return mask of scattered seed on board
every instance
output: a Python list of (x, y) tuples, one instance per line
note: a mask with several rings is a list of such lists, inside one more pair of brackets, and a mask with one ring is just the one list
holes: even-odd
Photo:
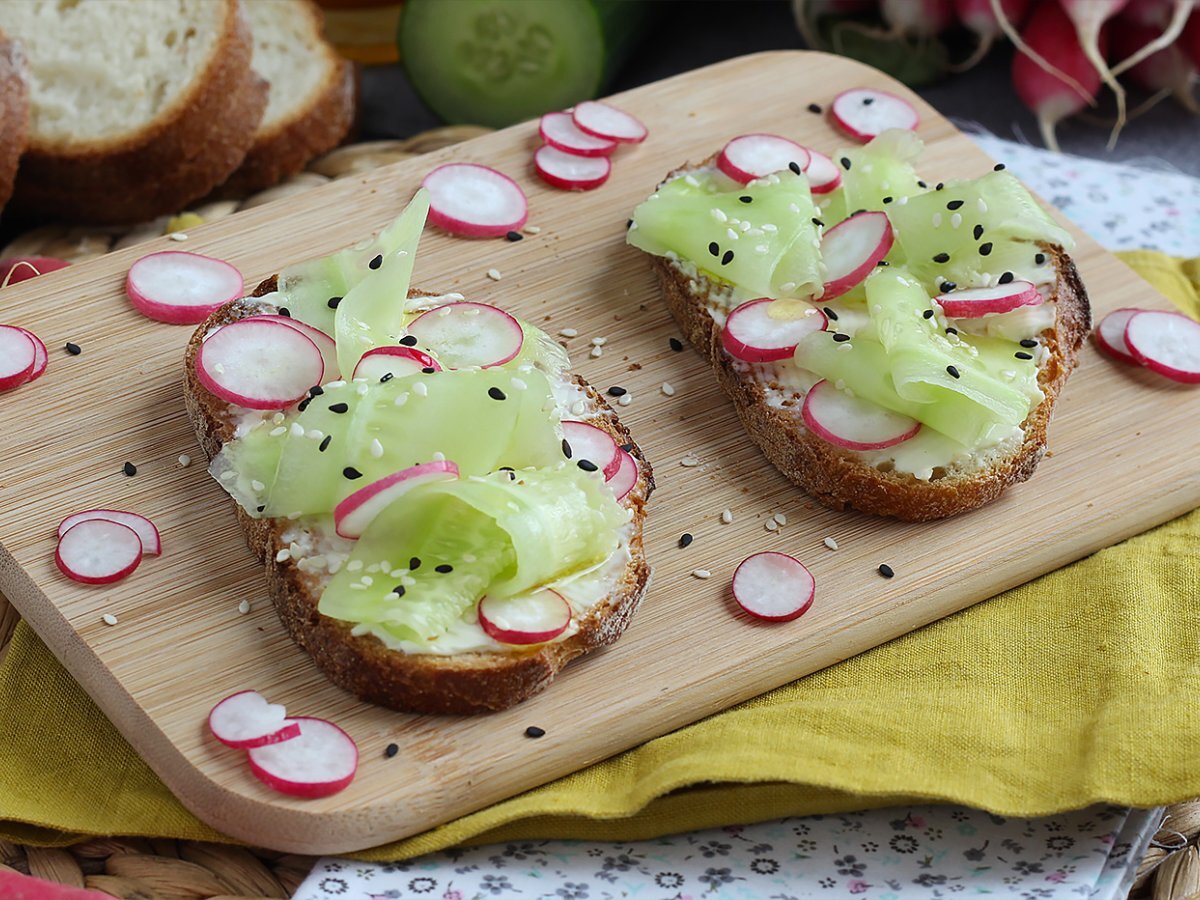
[(603, 337), (595, 337), (591, 339), (591, 344), (594, 346), (604, 346), (607, 342), (607, 338)]
[(174, 232), (168, 235), (169, 239), (174, 241), (181, 242), (188, 240), (188, 235), (184, 232)]
[(691, 573), (692, 576), (698, 579), (702, 580), (710, 578), (712, 574), (709, 570), (703, 569), (694, 569)]
[(250, 601), (243, 599), (238, 606), (238, 610), (239, 614), (246, 615), (251, 611), (252, 607)]
[(525, 729), (524, 733), (526, 737), (535, 739), (543, 737), (546, 733), (543, 728), (536, 726), (529, 726)]
[(119, 620), (116, 616), (110, 613), (104, 613), (101, 618), (104, 624), (111, 626), (117, 625)]
[(839, 548), (836, 540), (832, 537), (827, 536), (823, 540), (824, 545), (830, 550), (835, 551)]
[(569, 328), (564, 328), (559, 331), (560, 336), (567, 338), (573, 338), (579, 335), (578, 329), (567, 327)]
[(134, 477), (137, 473), (137, 467), (132, 463), (127, 461), (123, 465), (122, 470), (125, 475), (129, 477)]
[(533, 235), (539, 234), (541, 232), (541, 228), (537, 226), (533, 225), (528, 225), (523, 228), (523, 230), (526, 234)]
[(723, 524), (730, 524), (733, 522), (734, 518), (732, 513), (730, 509), (726, 509), (721, 512), (720, 518)]
[(765, 529), (770, 532), (774, 532), (778, 531), (779, 526), (777, 522), (773, 519), (768, 519), (765, 523)]
[(788, 521), (786, 515), (782, 513), (775, 513), (773, 516), (773, 520), (780, 526), (785, 526)]
[(488, 270), (486, 274), (488, 278), (494, 281), (499, 281), (502, 279), (502, 275), (498, 269), (493, 268)]
[(181, 454), (178, 458), (178, 462), (179, 466), (185, 468), (190, 466), (192, 460), (190, 456), (186, 454)]
[(685, 532), (680, 537), (678, 541), (678, 545), (680, 549), (686, 548), (693, 543), (694, 537), (691, 533)]
[(600, 358), (603, 354), (603, 347), (596, 345), (598, 346), (593, 346), (589, 354), (590, 358)]
[(627, 393), (619, 398), (617, 401), (618, 405), (624, 407), (629, 405), (632, 403), (633, 399), (632, 395)]
[(663, 394), (669, 397), (675, 395), (676, 391), (674, 387), (668, 382), (664, 382), (661, 386), (661, 390)]
[(64, 346), (64, 348), (69, 354), (77, 356), (82, 353), (82, 349), (79, 345), (72, 342), (67, 342)]
[(885, 563), (880, 565), (878, 568), (878, 573), (885, 578), (892, 578), (895, 573), (891, 566)]
[(399, 753), (399, 746), (395, 743), (389, 743), (386, 747), (384, 751), (385, 758), (393, 758)]
[(695, 467), (700, 465), (700, 460), (696, 457), (689, 454), (680, 459), (680, 465), (684, 467)]

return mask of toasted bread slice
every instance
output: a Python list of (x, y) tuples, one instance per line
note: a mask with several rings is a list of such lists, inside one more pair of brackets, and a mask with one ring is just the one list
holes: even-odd
[(0, 28), (22, 45), (29, 60), (31, 115), (29, 146), (21, 161), (12, 204), (24, 216), (104, 224), (132, 224), (177, 211), (225, 180), (247, 154), (267, 103), (267, 86), (251, 69), (251, 34), (238, 0), (76, 0), (70, 4), (50, 0), (22, 0), (0, 4)]
[(354, 122), (357, 98), (356, 68), (322, 38), (322, 12), (309, 0), (244, 0), (253, 36), (253, 69), (271, 85), (268, 104), (251, 147), (240, 166), (220, 189), (222, 196), (243, 196), (269, 187), (302, 170), (311, 159), (337, 146), (346, 136)]
[[(542, 690), (571, 659), (618, 640), (641, 602), (651, 576), (641, 541), (646, 502), (654, 487), (652, 471), (641, 452), (600, 394), (576, 376), (575, 383), (586, 392), (588, 422), (605, 430), (638, 460), (639, 480), (624, 502), (632, 511), (627, 564), (611, 578), (611, 590), (577, 619), (579, 630), (565, 639), (524, 649), (495, 645), (495, 649), (442, 655), (407, 653), (389, 649), (372, 634), (356, 634), (353, 624), (319, 614), (317, 604), (329, 575), (303, 569), (295, 559), (277, 561), (278, 552), (295, 544), (319, 543), (329, 536), (299, 533), (298, 523), (283, 519), (255, 519), (236, 506), (250, 548), (266, 566), (267, 586), (280, 619), (296, 643), (308, 652), (329, 680), (369, 702), (399, 710), (433, 714), (470, 714), (505, 709)], [(252, 297), (225, 305), (199, 326), (186, 351), (185, 402), (199, 443), (210, 460), (232, 436), (238, 411), (207, 391), (196, 379), (195, 360), (200, 343), (211, 328), (250, 316), (276, 312), (276, 307), (258, 298), (276, 290), (274, 276), (261, 284)], [(410, 297), (431, 296), (425, 291), (412, 290)]]
[(29, 124), (29, 97), (27, 81), (27, 62), (20, 46), (0, 33), (0, 208), (7, 203), (13, 190), (19, 159), (27, 144)]

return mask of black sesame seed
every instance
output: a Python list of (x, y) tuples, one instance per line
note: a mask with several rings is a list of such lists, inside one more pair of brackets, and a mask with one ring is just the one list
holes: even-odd
[(1032, 354), (1024, 351), (1019, 351), (1014, 354), (1015, 358), (1022, 360), (1032, 360), (1033, 358)]
[(278, 313), (284, 317), (291, 318), (290, 310), (286, 307), (278, 307)]
[(733, 260), (735, 255), (733, 250), (726, 250), (721, 259), (721, 265), (727, 265)]
[(414, 346), (419, 342), (415, 335), (406, 335), (399, 340), (399, 345), (411, 347)]
[(935, 187), (935, 191), (939, 191), (943, 190), (945, 186), (943, 182), (939, 182)]
[(420, 558), (415, 556), (410, 559), (408, 567), (410, 571), (414, 571), (420, 568), (422, 562)]
[(675, 352), (682, 352), (684, 348), (682, 341), (672, 336), (669, 340), (670, 349)]
[(311, 398), (306, 398), (300, 402), (297, 406), (297, 411), (302, 413), (306, 410), (311, 402)]
[(450, 574), (453, 570), (453, 566), (449, 564), (442, 564), (435, 566), (435, 572), (442, 574)]
[(77, 356), (82, 353), (82, 349), (79, 345), (72, 342), (67, 342), (65, 345), (65, 349), (69, 354)]
[(681, 549), (689, 546), (693, 542), (694, 538), (692, 534), (685, 532), (680, 537), (678, 541), (678, 545)]
[(925, 319), (930, 319), (935, 315), (934, 310), (930, 309), (926, 309), (922, 314)]
[(948, 210), (954, 211), (962, 207), (964, 203), (963, 199), (949, 201), (946, 205)]
[(635, 445), (632, 443), (627, 443), (620, 445), (620, 449), (631, 454), (634, 449)]
[(389, 372), (380, 377), (380, 383), (386, 383), (394, 378), (394, 373)]
[(323, 388), (319, 385), (315, 385), (309, 389), (309, 393), (310, 397), (314, 397), (322, 395), (324, 392)]
[(382, 255), (376, 255), (368, 264), (370, 269), (375, 270), (379, 269), (382, 265), (383, 259)]
[(851, 170), (851, 160), (847, 157), (841, 157), (840, 162), (845, 170)]
[(790, 161), (788, 165), (789, 170), (793, 172), (793, 174), (800, 175), (802, 170), (798, 163), (794, 161)]
[(825, 223), (819, 218), (814, 217), (811, 221), (816, 226), (820, 227), (824, 227)]
[(328, 299), (327, 304), (328, 308), (336, 310), (340, 304), (343, 298), (339, 296), (333, 296)]
[(956, 379), (960, 378), (960, 374), (957, 368), (952, 365), (948, 365), (946, 368), (947, 373), (952, 377)]
[(1030, 348), (1036, 348), (1039, 342), (1034, 339), (1022, 339), (1019, 343), (1021, 347)]
[(581, 459), (576, 463), (580, 469), (587, 472), (593, 472), (598, 470), (598, 466), (592, 461), (585, 459)]
[(406, 592), (406, 588), (402, 585), (398, 585), (393, 588), (393, 592), (399, 597), (403, 597)]
[(979, 248), (979, 252), (981, 256), (986, 256), (990, 254), (992, 250), (993, 246), (991, 242), (986, 242), (981, 244)]
[(328, 448), (332, 440), (332, 435), (326, 435), (320, 443), (318, 448), (320, 452), (325, 452)]
[(877, 570), (880, 575), (885, 578), (892, 578), (895, 573), (891, 566), (885, 563), (880, 565)]
[(612, 386), (605, 392), (612, 397), (619, 397), (624, 396), (627, 392), (627, 390), (618, 386)]
[(564, 456), (568, 459), (572, 458), (573, 454), (572, 448), (569, 442), (566, 438), (562, 438), (561, 447)]
[(343, 469), (343, 476), (350, 480), (355, 480), (361, 477), (363, 473), (353, 467), (348, 466)]
[(715, 257), (720, 256), (720, 248), (718, 243), (714, 241), (709, 244), (708, 247), (709, 253)]
[(975, 224), (973, 231), (973, 235), (976, 240), (979, 240), (982, 236), (984, 232), (984, 227), (980, 224)]
[(132, 463), (127, 461), (123, 465), (122, 471), (126, 476), (131, 477), (135, 476), (137, 473), (137, 467)]
[(848, 341), (852, 338), (847, 334), (834, 332), (832, 335), (833, 342), (839, 342), (839, 343)]
[(515, 481), (517, 477), (514, 470), (510, 467), (502, 467), (497, 471), (504, 471), (510, 481)]
[(815, 114), (819, 114), (823, 111), (821, 106), (816, 103), (810, 103), (807, 107), (808, 111)]
[(524, 735), (530, 738), (538, 738), (542, 737), (546, 734), (545, 730), (537, 726), (530, 726), (525, 729)]
[(890, 196), (886, 196), (882, 198), (882, 204), (888, 204), (892, 203), (894, 198)]
[(949, 335), (951, 334), (956, 335), (958, 334), (958, 330), (953, 327), (947, 327), (944, 332)]
[[(506, 239), (511, 242), (515, 242), (523, 240), (523, 236), (519, 231), (511, 230), (506, 233)], [(631, 219), (629, 223), (633, 223)]]
[(922, 180), (918, 180), (917, 183), (919, 187), (923, 188), (923, 189), (928, 187), (927, 183), (926, 182)]
[(398, 754), (399, 750), (398, 744), (393, 743), (389, 743), (385, 749), (384, 754), (386, 758), (393, 758)]
[(424, 374), (432, 374), (436, 373), (436, 369), (432, 367), (423, 367), (421, 371)]
[(1045, 263), (1046, 258), (1045, 254), (1041, 253), (1037, 253), (1034, 258), (1035, 264), (1040, 266)]
[(341, 414), (348, 412), (348, 404), (344, 402), (341, 402), (330, 405), (329, 410), (334, 413)]
[(952, 281), (943, 281), (939, 289), (941, 293), (948, 293), (953, 291), (957, 288), (957, 284)]
[(635, 221), (631, 218), (630, 217), (627, 221), (626, 226), (627, 230), (631, 228), (634, 222)]
[(738, 198), (740, 202), (747, 204), (752, 203), (753, 199), (750, 195), (743, 195)]
[(838, 317), (835, 311), (834, 311), (829, 307), (827, 306), (822, 309), (827, 318), (832, 321), (837, 321)]
[(506, 396), (502, 390), (497, 387), (492, 387), (488, 389), (488, 396), (493, 399), (498, 401), (502, 401), (506, 399)]
[(886, 260), (880, 260), (877, 264), (877, 266), (882, 267), (887, 267), (891, 264)]
[(1007, 167), (1002, 163), (998, 163), (993, 167), (993, 171), (1002, 171)]
[(1012, 282), (1014, 278), (1012, 271), (1007, 271), (1002, 274), (998, 280), (998, 284), (1007, 284)]
[(266, 509), (265, 505), (260, 505), (256, 507), (257, 512), (261, 513)]
[(932, 257), (932, 260), (937, 263), (945, 263), (949, 262), (950, 258), (949, 254), (945, 252), (941, 252)]

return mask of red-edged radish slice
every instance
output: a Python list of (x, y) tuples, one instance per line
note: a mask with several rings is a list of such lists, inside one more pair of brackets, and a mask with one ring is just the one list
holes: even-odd
[(350, 539), (358, 539), (377, 515), (405, 494), (418, 486), (439, 481), (450, 481), (458, 478), (459, 472), (457, 465), (449, 459), (422, 463), (394, 473), (376, 481), (354, 492), (337, 504), (334, 510), (335, 530), (340, 536)]
[(915, 108), (907, 101), (895, 95), (879, 90), (859, 88), (844, 91), (835, 98), (830, 106), (830, 114), (835, 124), (849, 136), (865, 143), (887, 130), (893, 128), (916, 130), (919, 124), (919, 116)]
[(28, 332), (18, 327), (5, 325), (0, 325), (0, 391), (6, 390), (19, 386), (28, 380), (35, 367), (37, 359), (36, 345)]
[(830, 443), (850, 450), (877, 450), (897, 445), (915, 436), (920, 429), (921, 423), (838, 389), (825, 379), (814, 385), (806, 395), (802, 408), (802, 417), (807, 427), (815, 434)]
[(136, 532), (125, 524), (102, 519), (93, 519), (75, 524), (62, 535), (56, 549), (55, 560), (60, 570), (70, 579), (87, 584), (105, 584), (114, 582), (132, 573), (139, 566), (143, 553), (142, 544)]
[(286, 721), (299, 725), (300, 735), (289, 740), (249, 749), (247, 755), (251, 770), (264, 784), (282, 793), (297, 797), (316, 798), (332, 795), (346, 788), (353, 780), (358, 764), (358, 748), (354, 741), (341, 728), (323, 719), (308, 717), (295, 717)]
[(0, 286), (12, 285), (49, 272), (64, 268), (70, 265), (68, 261), (58, 258), (32, 256), (28, 257), (13, 257), (0, 260)]
[(213, 707), (208, 716), (208, 726), (214, 737), (230, 747), (246, 749), (264, 746), (293, 739), (300, 735), (300, 724), (294, 720), (287, 720), (285, 706), (269, 703), (258, 691), (246, 690), (228, 696)]
[(353, 378), (364, 378), (377, 381), (391, 377), (400, 377), (423, 372), (427, 374), (441, 370), (439, 363), (426, 353), (411, 347), (403, 346), (386, 346), (372, 349), (363, 355), (354, 369)]
[(795, 558), (779, 552), (769, 551), (754, 554), (743, 560), (735, 571), (732, 581), (732, 590), (735, 601), (742, 609), (755, 618), (774, 622), (795, 620), (809, 609), (815, 596), (815, 580), (807, 568)]
[(542, 116), (539, 122), (539, 133), (545, 144), (572, 155), (587, 157), (610, 156), (616, 148), (617, 143), (609, 139), (596, 137), (583, 131), (576, 126), (569, 112), (548, 112)]
[(476, 164), (452, 163), (435, 168), (421, 183), (430, 193), (429, 223), (452, 233), (470, 237), (486, 237), (503, 236), (524, 226), (529, 215), (526, 196), (518, 184), (506, 175), (491, 168)]
[(242, 296), (244, 287), (243, 276), (234, 266), (221, 260), (183, 251), (162, 251), (145, 256), (134, 263), (127, 276), (126, 293), (136, 309), (148, 318), (171, 324), (197, 324), (225, 303)]
[(810, 154), (808, 149), (786, 138), (777, 135), (764, 133), (753, 133), (735, 137), (728, 142), (717, 157), (717, 167), (722, 173), (742, 184), (789, 168), (794, 164), (801, 171), (810, 164)]
[(534, 165), (538, 175), (551, 186), (566, 190), (589, 190), (597, 188), (607, 180), (611, 172), (611, 162), (605, 157), (581, 157), (566, 153), (550, 145), (544, 145), (534, 153)]
[(1185, 383), (1200, 383), (1200, 323), (1180, 313), (1152, 310), (1138, 312), (1129, 319), (1123, 336), (1131, 354), (1138, 362), (1172, 380)]
[(111, 900), (111, 895), (100, 891), (74, 887), (19, 873), (13, 869), (0, 869), (0, 895), (7, 900)]
[(585, 133), (621, 143), (640, 143), (648, 136), (648, 130), (642, 122), (632, 115), (609, 104), (597, 101), (589, 100), (576, 104), (571, 113), (574, 124)]
[(825, 232), (821, 239), (820, 252), (827, 279), (824, 285), (823, 299), (833, 299), (845, 293), (863, 281), (890, 250), (894, 241), (894, 233), (886, 214), (877, 210), (857, 213)]
[(444, 368), (457, 369), (473, 366), (484, 368), (502, 365), (518, 355), (525, 340), (521, 325), (509, 314), (493, 306), (467, 301), (446, 304), (429, 310), (410, 323), (408, 330), (425, 347), (431, 350)]
[(127, 526), (137, 534), (144, 554), (156, 556), (161, 555), (162, 550), (160, 533), (154, 524), (147, 518), (138, 514), (124, 511), (107, 509), (93, 509), (75, 513), (63, 519), (58, 528), (58, 535), (61, 539), (69, 529), (80, 522), (94, 520), (102, 520), (114, 522)]
[(1028, 281), (1016, 280), (1008, 283), (989, 287), (965, 289), (942, 295), (936, 298), (945, 315), (952, 318), (975, 318), (990, 314), (1000, 314), (1025, 306), (1039, 305), (1045, 300), (1035, 285)]
[(618, 469), (610, 479), (606, 482), (618, 502), (623, 501), (629, 494), (637, 483), (639, 478), (639, 472), (636, 460), (628, 451), (618, 447), (620, 462)]
[(803, 172), (809, 182), (810, 190), (814, 195), (828, 193), (840, 186), (842, 182), (842, 173), (840, 168), (835, 164), (831, 158), (818, 151), (807, 148), (810, 155), (810, 162)]
[(508, 598), (486, 596), (480, 600), (477, 611), (479, 623), (484, 632), (498, 642), (514, 645), (526, 645), (546, 642), (552, 640), (566, 630), (570, 623), (572, 615), (570, 606), (561, 595), (551, 589), (543, 589), (532, 593)]
[(619, 447), (609, 434), (599, 428), (583, 422), (567, 420), (562, 422), (564, 453), (574, 462), (589, 461), (602, 473), (605, 480), (609, 480), (617, 473), (622, 461)]
[(786, 318), (774, 318), (770, 314), (772, 299), (763, 298), (744, 302), (729, 314), (722, 332), (722, 343), (726, 351), (736, 358), (750, 362), (766, 362), (783, 359), (792, 356), (800, 340), (809, 333), (827, 329), (827, 316), (817, 308), (804, 304), (802, 314)]
[(291, 327), (307, 337), (316, 345), (321, 354), (324, 367), (323, 380), (328, 381), (335, 380), (339, 375), (335, 340), (326, 332), (288, 316), (277, 314), (265, 314), (249, 318), (261, 320), (272, 321)]
[(1130, 351), (1125, 341), (1125, 330), (1130, 318), (1143, 310), (1133, 308), (1123, 308), (1111, 312), (1102, 319), (1094, 332), (1097, 346), (1104, 353), (1120, 361), (1136, 365), (1141, 365)]
[(48, 365), (48, 351), (43, 341), (35, 334), (27, 329), (14, 325), (27, 335), (34, 345), (35, 353), (35, 360), (33, 368), (22, 384), (30, 383), (40, 377), (45, 371)]
[(308, 337), (294, 328), (272, 321), (250, 318), (231, 323), (210, 334), (201, 344), (196, 357), (196, 375), (206, 389), (227, 402), (253, 409), (280, 409), (302, 400), (310, 387), (322, 383), (324, 366), (320, 350)]

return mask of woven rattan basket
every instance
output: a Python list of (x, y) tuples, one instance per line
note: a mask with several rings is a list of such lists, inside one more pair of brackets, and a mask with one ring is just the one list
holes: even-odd
[[(291, 897), (312, 866), (313, 858), (202, 842), (136, 838), (97, 838), (63, 849), (37, 848), (0, 840), (0, 866), (56, 882), (93, 889), (126, 900), (256, 900)], [(49, 225), (24, 233), (0, 251), (0, 256), (50, 256), (77, 262), (204, 222), (213, 220), (341, 178), (448, 146), (486, 133), (489, 129), (472, 126), (454, 126), (427, 131), (403, 141), (382, 141), (344, 146), (312, 162), (306, 171), (277, 186), (242, 200), (204, 202), (179, 216), (160, 219), (131, 230)], [(1200, 805), (1199, 801), (1168, 808), (1161, 828), (1142, 860), (1130, 897), (1157, 900), (1200, 900)], [(0, 661), (19, 617), (5, 598), (0, 594)]]

